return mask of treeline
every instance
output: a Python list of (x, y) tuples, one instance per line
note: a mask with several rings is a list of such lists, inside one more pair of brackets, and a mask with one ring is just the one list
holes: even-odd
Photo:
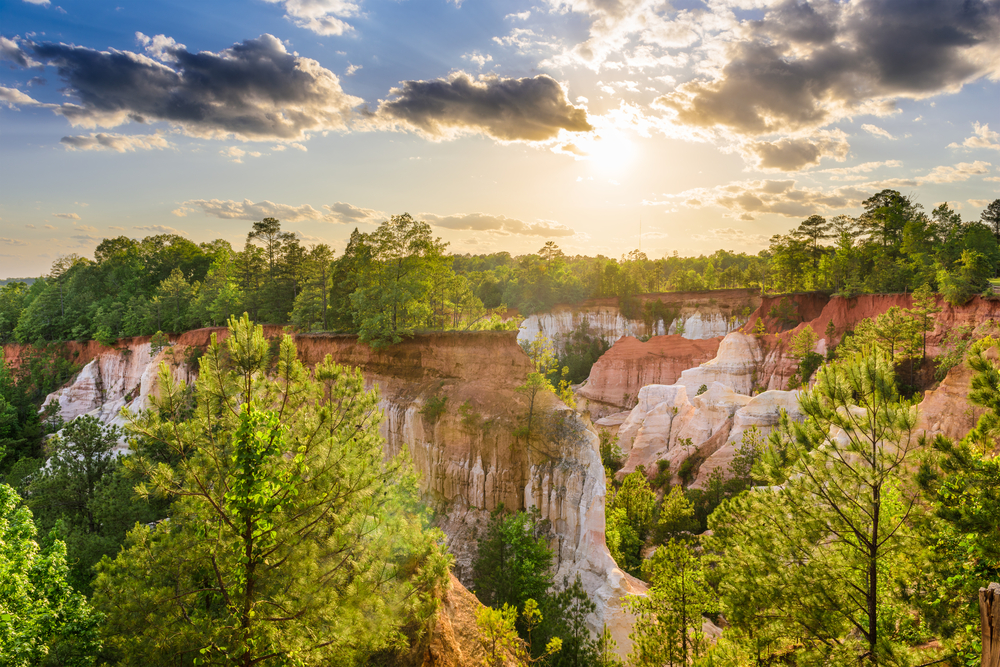
[(405, 214), (393, 217), (371, 233), (354, 232), (339, 258), (326, 244), (306, 247), (272, 217), (253, 224), (241, 251), (222, 240), (198, 244), (176, 235), (106, 239), (97, 247), (93, 260), (73, 255), (56, 260), (49, 275), (32, 282), (12, 281), (0, 287), (0, 341), (38, 342), (93, 338), (112, 343), (116, 338), (223, 325), (230, 316), (247, 312), (258, 321), (295, 325), (301, 330), (350, 332), (376, 344), (390, 343), (416, 331), (500, 326), (500, 313), (512, 307), (524, 315), (544, 311), (559, 303), (578, 303), (588, 298), (617, 298), (629, 317), (642, 317), (635, 294), (747, 287), (775, 293), (818, 290), (849, 296), (864, 292), (906, 292), (926, 284), (956, 304), (986, 290), (1000, 265), (1000, 199), (990, 204), (976, 221), (966, 221), (945, 202), (926, 214), (921, 205), (893, 190), (885, 190), (864, 201), (864, 213), (856, 218), (811, 216), (787, 234), (773, 236), (769, 247), (755, 255), (720, 250), (708, 256), (651, 258), (636, 250), (620, 258), (567, 256), (550, 240), (535, 254), (450, 255), (428, 225)]

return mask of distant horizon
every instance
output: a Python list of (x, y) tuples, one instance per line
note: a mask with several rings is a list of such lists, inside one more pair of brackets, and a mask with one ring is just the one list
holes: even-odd
[(210, 3), (97, 3), (90, 0), (11, 0), (0, 9), (0, 156), (0, 276), (43, 275), (60, 254), (90, 255), (102, 238), (174, 232), (197, 243), (223, 238), (238, 248), (251, 221), (275, 216), (305, 244), (327, 243), (339, 253), (355, 225), (368, 232), (389, 215), (407, 211), (431, 225), (455, 254), (530, 253), (552, 239), (570, 255), (600, 253), (614, 258), (640, 246), (649, 256), (707, 254), (724, 247), (754, 253), (810, 215), (858, 215), (862, 199), (890, 187), (931, 208), (946, 200), (968, 221), (1000, 194), (1000, 3), (935, 0), (917, 5), (899, 0), (822, 0), (802, 5), (761, 0), (679, 0), (671, 5), (645, 1), (606, 3), (593, 0), (516, 0), (500, 5), (472, 0), (396, 1), (384, 0), (221, 0)]

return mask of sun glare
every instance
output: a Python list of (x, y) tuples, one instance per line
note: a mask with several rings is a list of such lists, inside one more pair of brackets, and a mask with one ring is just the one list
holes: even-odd
[(600, 135), (596, 135), (580, 146), (588, 154), (588, 160), (594, 169), (603, 173), (616, 173), (629, 168), (634, 161), (637, 150), (635, 144), (623, 132), (605, 132)]

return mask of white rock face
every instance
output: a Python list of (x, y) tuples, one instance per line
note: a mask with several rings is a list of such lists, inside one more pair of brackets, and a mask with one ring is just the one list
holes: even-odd
[[(67, 422), (83, 415), (90, 415), (109, 425), (123, 426), (125, 422), (120, 413), (124, 406), (136, 412), (148, 407), (148, 398), (155, 386), (160, 361), (170, 348), (161, 351), (155, 358), (151, 356), (150, 343), (143, 343), (121, 351), (107, 352), (95, 358), (86, 365), (71, 384), (49, 395), (43, 403), (43, 410), (50, 404), (58, 405), (57, 414)], [(184, 367), (174, 369), (174, 379), (191, 382), (192, 378)], [(120, 448), (125, 449), (124, 440)]]
[(682, 372), (677, 384), (687, 387), (689, 394), (693, 396), (702, 385), (709, 386), (713, 383), (717, 382), (729, 387), (737, 393), (748, 395), (752, 389), (753, 358), (759, 349), (758, 343), (752, 336), (735, 331), (726, 335), (720, 344), (717, 357), (697, 367)]
[(743, 321), (733, 322), (728, 318), (720, 313), (713, 312), (705, 313), (698, 311), (691, 314), (685, 315), (686, 308), (670, 326), (668, 334), (676, 334), (679, 323), (683, 322), (684, 328), (683, 337), (689, 339), (707, 339), (725, 335), (737, 327), (742, 326)]
[(744, 320), (728, 317), (716, 309), (705, 311), (693, 308), (682, 308), (679, 315), (671, 324), (668, 331), (664, 331), (663, 323), (659, 320), (651, 329), (641, 320), (631, 320), (624, 317), (617, 307), (601, 306), (574, 308), (560, 306), (549, 312), (531, 315), (522, 322), (518, 337), (519, 342), (533, 341), (540, 332), (551, 341), (557, 350), (563, 349), (566, 336), (578, 328), (582, 322), (586, 321), (592, 334), (613, 342), (624, 336), (658, 336), (677, 333), (678, 323), (684, 323), (683, 338), (700, 340), (723, 336), (744, 324)]
[(725, 444), (705, 460), (700, 467), (698, 476), (692, 486), (703, 489), (710, 475), (717, 467), (726, 472), (735, 455), (737, 449), (742, 443), (743, 433), (755, 426), (765, 438), (778, 425), (781, 411), (787, 412), (790, 419), (794, 421), (801, 421), (805, 418), (799, 408), (798, 399), (800, 391), (769, 390), (749, 399), (747, 403), (735, 412), (733, 423)]

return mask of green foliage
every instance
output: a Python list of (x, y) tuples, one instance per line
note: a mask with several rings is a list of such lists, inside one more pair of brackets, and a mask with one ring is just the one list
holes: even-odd
[(151, 337), (150, 344), (150, 355), (154, 357), (166, 347), (170, 345), (168, 337), (162, 331), (158, 331)]
[(672, 477), (672, 473), (670, 469), (670, 461), (662, 459), (657, 461), (657, 469), (651, 482), (651, 487), (658, 489), (666, 489)]
[(673, 539), (680, 539), (683, 534), (690, 534), (696, 532), (698, 527), (695, 518), (695, 508), (685, 493), (683, 488), (679, 486), (673, 486), (665, 496), (661, 505), (657, 525), (657, 539), (661, 542)]
[(420, 412), (427, 420), (433, 426), (446, 411), (447, 396), (434, 396), (427, 399), (425, 405), (421, 408)]
[(616, 433), (613, 437), (609, 431), (605, 429), (599, 429), (599, 436), (600, 442), (599, 449), (603, 465), (607, 476), (610, 477), (624, 465), (624, 454), (618, 444), (619, 437)]
[(528, 628), (529, 639), (525, 640), (519, 637), (514, 629), (519, 616), (517, 608), (506, 604), (499, 608), (483, 607), (476, 611), (476, 620), (481, 642), (486, 652), (485, 667), (506, 667), (510, 658), (519, 666), (529, 665), (559, 653), (562, 648), (562, 640), (557, 637), (550, 639), (541, 655), (532, 659), (532, 644), (530, 638), (530, 630), (537, 626), (544, 618), (535, 599), (528, 599), (520, 616), (521, 624)]
[(702, 384), (698, 389), (695, 396), (699, 396), (704, 393), (707, 392), (708, 388), (706, 384)]
[(715, 595), (706, 582), (702, 563), (687, 543), (672, 540), (658, 548), (652, 558), (643, 564), (644, 577), (652, 584), (646, 596), (631, 596), (625, 599), (624, 606), (637, 617), (630, 638), (633, 644), (629, 657), (629, 664), (644, 667), (678, 666), (687, 665), (705, 651), (706, 641), (702, 631), (702, 615), (714, 609)]
[(508, 604), (516, 610), (523, 610), (527, 599), (541, 599), (552, 584), (551, 568), (553, 555), (547, 544), (546, 529), (539, 520), (538, 508), (508, 514), (502, 505), (492, 512), (484, 536), (479, 539), (477, 556), (473, 564), (474, 593), (484, 604), (498, 608)]
[[(545, 663), (554, 667), (582, 667), (598, 664), (599, 654), (598, 641), (593, 638), (587, 625), (587, 616), (596, 613), (596, 606), (584, 590), (579, 574), (571, 585), (568, 578), (564, 578), (561, 589), (557, 592), (550, 592), (540, 603), (545, 618), (539, 626), (536, 638), (540, 647), (547, 646), (552, 638), (560, 638), (562, 648)], [(536, 655), (535, 659), (540, 659), (543, 655)]]
[(101, 646), (99, 631), (102, 616), (92, 610), (84, 596), (74, 591), (67, 580), (66, 545), (53, 533), (50, 537), (48, 546), (41, 548), (36, 540), (37, 531), (29, 509), (19, 506), (18, 494), (8, 485), (0, 484), (0, 610), (0, 662), (11, 667), (26, 667), (36, 665), (64, 665), (70, 667), (82, 667), (93, 665)]
[(641, 551), (652, 526), (653, 514), (657, 497), (650, 487), (644, 470), (640, 468), (634, 472), (626, 475), (621, 486), (608, 499), (606, 509), (606, 540), (611, 555), (623, 570), (638, 575), (641, 568)]
[(132, 489), (137, 480), (123, 468), (114, 450), (124, 434), (114, 426), (106, 427), (93, 416), (81, 416), (66, 425), (61, 432), (49, 438), (46, 447), (51, 454), (45, 466), (33, 475), (25, 491), (27, 501), (41, 530), (51, 530), (60, 524), (70, 559), (69, 581), (75, 589), (90, 594), (93, 575), (92, 568), (103, 556), (115, 554), (135, 522), (147, 523), (163, 517), (165, 509), (162, 502), (151, 504), (134, 496)]
[(264, 332), (245, 317), (232, 323), (224, 346), (214, 338), (201, 362), (193, 414), (187, 406), (186, 388), (161, 364), (158, 397), (151, 398), (151, 409), (140, 415), (125, 413), (131, 434), (173, 454), (175, 468), (139, 453), (129, 465), (149, 480), (137, 487), (142, 495), (173, 498), (169, 519), (156, 527), (136, 526), (117, 558), (99, 563), (93, 603), (107, 614), (106, 632), (108, 653), (124, 664), (160, 664), (192, 659), (250, 665), (267, 657), (310, 664), (360, 660), (375, 651), (403, 644), (402, 626), (415, 623), (420, 628), (436, 609), (434, 593), (446, 579), (449, 559), (439, 546), (440, 532), (426, 529), (426, 514), (417, 501), (416, 479), (405, 452), (391, 458), (383, 455), (376, 393), (365, 391), (361, 373), (335, 364), (328, 355), (310, 374), (301, 363), (290, 337), (282, 338), (273, 370)]
[(568, 369), (565, 378), (570, 383), (577, 384), (585, 381), (589, 376), (594, 363), (611, 347), (610, 343), (603, 338), (590, 334), (589, 320), (583, 319), (575, 330), (567, 335), (563, 352), (558, 356), (557, 367)]
[(793, 327), (803, 320), (798, 312), (798, 307), (793, 300), (786, 298), (782, 298), (779, 302), (773, 305), (768, 312), (768, 316), (776, 320), (785, 329)]
[[(783, 414), (779, 429), (772, 436), (772, 450), (761, 465), (771, 487), (739, 495), (725, 502), (709, 520), (713, 534), (706, 542), (706, 549), (718, 555), (719, 591), (725, 616), (742, 639), (753, 644), (746, 649), (772, 660), (801, 638), (800, 649), (804, 660), (856, 660), (864, 664), (891, 664), (905, 640), (912, 611), (896, 593), (914, 576), (914, 564), (906, 556), (910, 545), (915, 493), (898, 479), (915, 439), (916, 410), (896, 393), (889, 357), (874, 350), (821, 369), (813, 390), (800, 395), (800, 405), (807, 418), (804, 423), (793, 423)], [(833, 426), (843, 435), (831, 437)]]
[(941, 347), (941, 353), (934, 359), (935, 365), (935, 380), (942, 381), (949, 371), (962, 362), (968, 349), (972, 342), (971, 338), (974, 327), (970, 325), (963, 325), (959, 324), (945, 332)]

